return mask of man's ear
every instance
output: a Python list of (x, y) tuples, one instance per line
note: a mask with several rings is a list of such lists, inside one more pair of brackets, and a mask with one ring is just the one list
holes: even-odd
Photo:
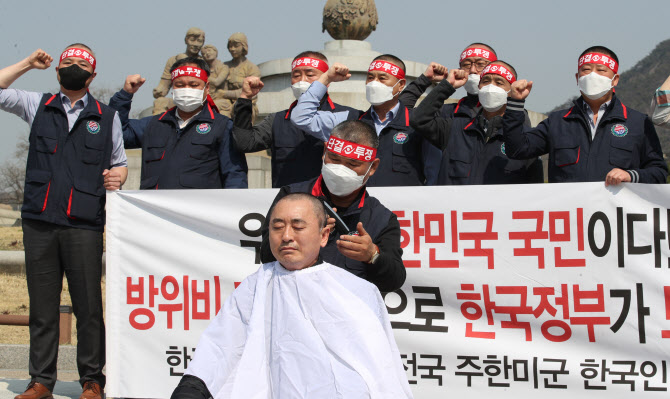
[(321, 240), (320, 247), (324, 247), (327, 245), (329, 236), (330, 234), (330, 228), (326, 226), (321, 229)]
[(208, 80), (205, 85), (205, 87), (204, 92), (206, 98), (210, 93), (209, 91), (210, 87), (210, 84)]
[(399, 92), (402, 92), (404, 89), (406, 85), (406, 79), (401, 79), (398, 85), (399, 89)]
[(575, 78), (578, 85), (579, 76), (579, 73), (575, 73)]
[(373, 161), (368, 174), (368, 179), (375, 173), (378, 168), (380, 163), (380, 159), (378, 158)]
[(89, 86), (97, 75), (96, 71), (95, 73), (94, 71), (91, 76), (87, 79), (85, 86), (87, 89)]
[(613, 78), (612, 82), (612, 86), (615, 87), (618, 85), (620, 75), (619, 74), (615, 74), (615, 76)]

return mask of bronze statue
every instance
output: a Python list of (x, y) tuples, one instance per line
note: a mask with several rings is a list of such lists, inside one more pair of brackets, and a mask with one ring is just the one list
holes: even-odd
[(363, 40), (369, 36), (371, 32), (375, 30), (378, 23), (378, 16), (374, 0), (328, 0), (324, 8), (323, 17), (322, 31), (326, 31), (336, 40)]
[(198, 28), (193, 27), (186, 32), (185, 39), (186, 48), (185, 52), (171, 57), (167, 60), (159, 83), (157, 87), (153, 89), (153, 95), (155, 99), (153, 113), (154, 115), (162, 113), (174, 106), (172, 99), (166, 97), (171, 87), (171, 78), (170, 69), (176, 61), (188, 57), (200, 57), (199, 53), (205, 41), (205, 32)]
[[(213, 93), (220, 89), (224, 89), (224, 83), (229, 74), (229, 69), (223, 62), (218, 59), (218, 49), (213, 45), (210, 44), (203, 46), (201, 51), (203, 59), (207, 62), (210, 68), (210, 75), (208, 80), (210, 84), (210, 92)], [(214, 96), (211, 97), (216, 100)]]
[[(248, 43), (246, 35), (238, 32), (230, 36), (227, 47), (233, 59), (223, 63), (228, 69), (228, 74), (225, 80), (222, 88), (215, 91), (212, 96), (221, 114), (231, 117), (234, 103), (239, 98), (244, 80), (247, 76), (253, 76), (260, 77), (260, 71), (258, 67), (247, 59), (248, 49)], [(252, 101), (253, 105), (253, 118), (258, 114), (258, 109), (256, 105), (257, 98), (255, 96)]]

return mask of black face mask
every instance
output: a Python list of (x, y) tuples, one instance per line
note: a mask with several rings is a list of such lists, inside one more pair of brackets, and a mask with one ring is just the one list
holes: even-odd
[(84, 88), (88, 79), (93, 73), (87, 71), (76, 65), (72, 65), (64, 68), (59, 68), (60, 83), (65, 89), (69, 90), (76, 91), (80, 90)]

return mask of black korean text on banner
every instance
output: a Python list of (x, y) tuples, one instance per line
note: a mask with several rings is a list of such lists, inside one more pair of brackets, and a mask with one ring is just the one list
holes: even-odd
[[(265, 221), (265, 216), (259, 213), (248, 213), (241, 218), (239, 222), (239, 231), (246, 236), (254, 238), (262, 237), (262, 227)], [(244, 240), (240, 240), (240, 246), (246, 248), (254, 248), (255, 254), (255, 264), (261, 264), (260, 256), (261, 240)], [(259, 227), (255, 229), (250, 229), (247, 224), (251, 221), (255, 221), (259, 222)]]

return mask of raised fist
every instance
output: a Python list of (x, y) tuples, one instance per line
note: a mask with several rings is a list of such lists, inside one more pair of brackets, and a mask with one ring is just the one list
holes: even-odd
[(467, 82), (468, 78), (468, 72), (463, 70), (459, 68), (460, 69), (451, 69), (448, 74), (447, 81), (456, 89), (462, 87)]
[(245, 78), (243, 83), (241, 95), (240, 96), (241, 98), (250, 99), (257, 95), (264, 86), (264, 83), (258, 77), (252, 76), (248, 76), (250, 77)]
[(437, 83), (441, 81), (446, 78), (448, 73), (448, 69), (444, 66), (435, 62), (431, 62), (430, 64), (424, 73), (424, 75), (434, 83)]
[(142, 77), (138, 74), (133, 74), (135, 75), (130, 75), (126, 78), (123, 89), (125, 91), (128, 93), (133, 94), (137, 92), (141, 86), (145, 83), (146, 79)]
[(338, 63), (334, 63), (327, 72), (328, 77), (331, 82), (337, 82), (344, 81), (350, 78), (352, 76), (349, 72), (349, 68), (342, 64)]
[(53, 59), (51, 56), (41, 49), (36, 49), (27, 59), (27, 60), (31, 67), (35, 69), (39, 69), (43, 70), (49, 68)]
[(518, 80), (511, 84), (511, 98), (518, 100), (525, 100), (528, 96), (531, 90), (534, 82), (523, 79), (522, 80)]

